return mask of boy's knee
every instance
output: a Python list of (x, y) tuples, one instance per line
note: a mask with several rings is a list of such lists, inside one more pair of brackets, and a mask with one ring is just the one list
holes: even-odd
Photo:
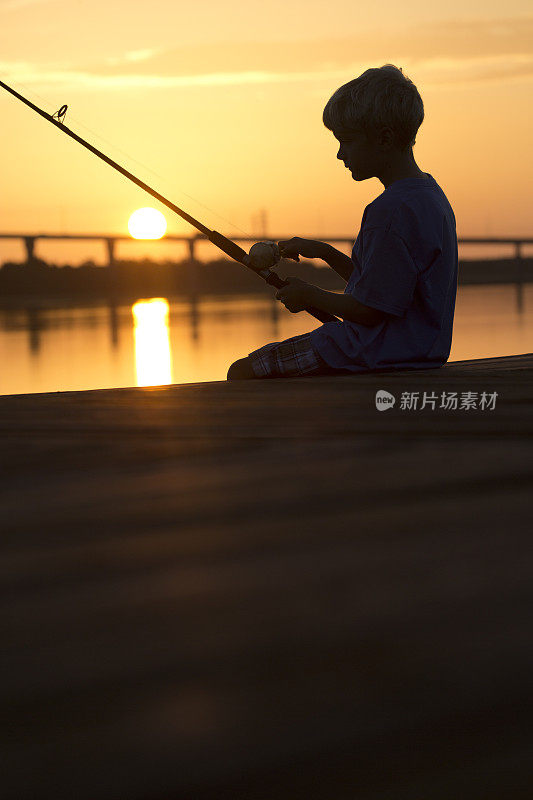
[(256, 376), (252, 368), (251, 362), (249, 358), (245, 357), (234, 362), (229, 368), (227, 375), (227, 380), (244, 379), (248, 379), (255, 378)]

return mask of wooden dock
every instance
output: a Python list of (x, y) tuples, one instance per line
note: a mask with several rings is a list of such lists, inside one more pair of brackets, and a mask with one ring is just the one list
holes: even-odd
[[(533, 354), (450, 364), (439, 370), (140, 388), (1, 397), (2, 663), (2, 800), (404, 800), (520, 800), (531, 797), (533, 782), (533, 598), (532, 513)], [(439, 409), (442, 393), (497, 393), (495, 408)], [(402, 393), (436, 394), (436, 408), (401, 409)], [(380, 388), (396, 396), (395, 408), (377, 412), (374, 397)]]

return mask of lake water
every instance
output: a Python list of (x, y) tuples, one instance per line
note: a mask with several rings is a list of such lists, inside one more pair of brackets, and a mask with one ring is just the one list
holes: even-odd
[[(201, 298), (198, 302), (168, 301), (164, 298), (144, 298), (134, 304), (113, 309), (105, 305), (48, 309), (0, 309), (0, 394), (11, 394), (155, 385), (225, 380), (231, 362), (268, 342), (281, 340), (313, 329), (320, 324), (305, 313), (291, 314), (280, 304), (267, 297), (235, 296), (228, 298)], [(533, 285), (523, 286), (521, 298), (514, 284), (486, 286), (461, 286), (458, 292), (450, 361), (533, 352)]]

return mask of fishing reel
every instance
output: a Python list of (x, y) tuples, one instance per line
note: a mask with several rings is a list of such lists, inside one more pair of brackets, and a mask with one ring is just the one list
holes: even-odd
[[(254, 244), (251, 248), (248, 255), (245, 259), (245, 264), (257, 272), (261, 272), (269, 269), (277, 264), (284, 256), (280, 250), (279, 245), (274, 241), (262, 241)], [(292, 257), (295, 260), (299, 260), (299, 257)]]

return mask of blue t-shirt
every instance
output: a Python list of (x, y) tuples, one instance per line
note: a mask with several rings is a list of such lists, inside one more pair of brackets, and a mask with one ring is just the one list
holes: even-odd
[(377, 370), (440, 367), (446, 362), (450, 353), (458, 274), (458, 253), (455, 215), (444, 193), (430, 174), (427, 178), (407, 178), (394, 181), (364, 211), (360, 230), (352, 250), (353, 271), (344, 291), (363, 304), (389, 313), (385, 319), (373, 327), (349, 321), (329, 322), (311, 332), (312, 345), (327, 364), (335, 368), (359, 372)]

